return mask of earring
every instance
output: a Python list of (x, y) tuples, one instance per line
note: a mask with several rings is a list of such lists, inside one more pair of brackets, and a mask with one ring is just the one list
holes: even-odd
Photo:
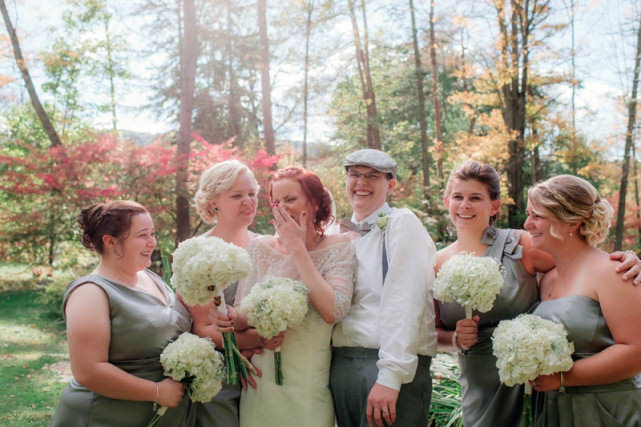
[(573, 232), (569, 232), (568, 235), (569, 233), (569, 237), (573, 237)]

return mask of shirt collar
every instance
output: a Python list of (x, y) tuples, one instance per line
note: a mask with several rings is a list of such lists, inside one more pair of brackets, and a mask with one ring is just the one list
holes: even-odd
[(351, 221), (355, 224), (361, 225), (365, 223), (372, 224), (376, 223), (376, 221), (381, 213), (387, 215), (390, 213), (391, 209), (387, 202), (386, 202), (377, 209), (377, 210), (362, 220), (361, 221), (357, 221), (354, 214), (352, 214)]

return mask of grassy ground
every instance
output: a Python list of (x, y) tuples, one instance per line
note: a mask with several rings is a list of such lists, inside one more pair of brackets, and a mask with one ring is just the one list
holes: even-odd
[[(37, 426), (48, 426), (62, 390), (69, 378), (68, 355), (63, 322), (59, 314), (60, 309), (46, 304), (39, 299), (39, 295), (42, 291), (25, 283), (26, 288), (0, 292), (0, 387), (3, 397), (0, 401), (0, 425), (8, 427)], [(8, 273), (4, 265), (0, 273)], [(26, 274), (24, 279), (28, 282)]]

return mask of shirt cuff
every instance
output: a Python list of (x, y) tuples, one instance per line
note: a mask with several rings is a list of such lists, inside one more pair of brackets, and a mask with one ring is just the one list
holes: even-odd
[(400, 389), (402, 384), (402, 380), (398, 376), (394, 374), (394, 372), (388, 369), (380, 369), (378, 373), (377, 380), (376, 382), (382, 385), (395, 390), (400, 391)]

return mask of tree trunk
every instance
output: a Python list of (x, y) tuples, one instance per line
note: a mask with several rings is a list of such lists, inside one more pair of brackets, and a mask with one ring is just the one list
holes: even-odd
[(369, 64), (368, 37), (365, 3), (361, 0), (361, 4), (364, 30), (363, 43), (361, 43), (360, 35), (355, 13), (354, 0), (348, 0), (351, 21), (356, 52), (356, 56), (364, 103), (366, 108), (366, 129), (367, 147), (381, 150), (381, 141), (378, 123), (377, 110), (375, 97)]
[(427, 128), (425, 106), (425, 99), (423, 83), (423, 73), (422, 69), (420, 51), (418, 43), (414, 4), (413, 0), (409, 0), (409, 4), (411, 20), (413, 44), (415, 64), (415, 74), (418, 97), (418, 108), (420, 129), (422, 160), (423, 186), (423, 196), (430, 211), (432, 207), (430, 187), (430, 175), (431, 159), (428, 149)]
[(511, 0), (509, 18), (502, 2), (495, 2), (498, 24), (500, 31), (500, 65), (506, 74), (505, 78), (506, 82), (501, 88), (500, 94), (502, 98), (502, 116), (507, 129), (511, 134), (508, 144), (508, 158), (506, 166), (508, 179), (508, 193), (514, 203), (508, 206), (508, 223), (510, 228), (521, 228), (520, 214), (525, 210), (523, 191), (524, 186), (522, 174), (525, 156), (524, 138), (526, 117), (525, 113), (528, 79), (529, 55), (529, 37), (531, 29), (531, 18), (530, 13), (539, 13), (535, 4), (530, 11), (528, 1)]
[(107, 55), (107, 69), (110, 86), (110, 98), (112, 117), (112, 129), (114, 133), (117, 133), (117, 112), (116, 105), (115, 82), (115, 63), (113, 57), (111, 38), (109, 27), (111, 17), (105, 10), (104, 23), (105, 36)]
[(0, 0), (0, 7), (6, 27), (10, 37), (16, 63), (20, 71), (35, 111), (52, 145), (57, 146), (62, 145), (61, 141), (55, 129), (41, 103), (33, 83), (27, 66), (22, 54), (18, 38), (15, 30), (11, 22), (6, 5), (5, 0)]
[(443, 137), (441, 123), (440, 103), (438, 93), (438, 75), (439, 77), (436, 55), (436, 46), (434, 26), (434, 0), (430, 0), (430, 23), (429, 27), (430, 39), (430, 53), (432, 73), (432, 86), (434, 110), (436, 134), (435, 143), (434, 143), (437, 150), (437, 176), (439, 188), (443, 191), (444, 185), (443, 158), (444, 154), (443, 143)]
[(638, 242), (641, 243), (641, 214), (640, 210), (641, 208), (641, 204), (639, 190), (639, 184), (638, 186), (639, 179), (637, 167), (636, 151), (635, 144), (633, 138), (632, 151), (632, 158), (634, 182), (635, 198), (635, 207), (636, 205), (635, 213), (637, 222)]
[(227, 74), (229, 81), (229, 94), (228, 98), (229, 120), (229, 130), (231, 138), (236, 136), (235, 145), (242, 146), (245, 142), (240, 140), (241, 127), (240, 122), (240, 104), (236, 82), (233, 59), (234, 49), (232, 40), (233, 30), (232, 7), (232, 0), (226, 1), (227, 15), (227, 67), (228, 69)]
[(634, 130), (636, 122), (637, 102), (637, 97), (641, 60), (641, 13), (639, 16), (639, 27), (637, 33), (637, 40), (636, 53), (631, 94), (628, 104), (628, 120), (626, 132), (624, 154), (622, 165), (622, 173), (620, 182), (620, 186), (617, 215), (617, 220), (615, 234), (615, 250), (620, 250), (622, 246), (625, 217), (625, 203), (627, 194), (630, 160), (630, 155), (632, 150)]
[(195, 11), (194, 0), (183, 0), (183, 15), (184, 23), (183, 28), (184, 34), (181, 52), (181, 79), (180, 112), (179, 120), (180, 124), (177, 143), (177, 162), (178, 166), (176, 176), (176, 241), (180, 242), (190, 237), (189, 199), (187, 186), (188, 172), (188, 166), (190, 150), (192, 117), (194, 100), (194, 91), (197, 53), (196, 15)]
[(305, 31), (305, 46), (304, 69), (303, 107), (303, 118), (304, 122), (302, 156), (302, 164), (305, 169), (307, 166), (307, 142), (308, 120), (308, 108), (309, 86), (308, 82), (309, 78), (309, 49), (312, 25), (312, 16), (314, 8), (314, 1), (312, 0), (307, 6), (307, 13)]
[(261, 53), (261, 73), (262, 95), (263, 121), (265, 148), (268, 154), (275, 155), (275, 142), (273, 125), (272, 121), (271, 90), (271, 86), (269, 64), (270, 57), (269, 50), (269, 40), (267, 30), (266, 7), (266, 0), (258, 0), (257, 4), (258, 8), (258, 19)]

